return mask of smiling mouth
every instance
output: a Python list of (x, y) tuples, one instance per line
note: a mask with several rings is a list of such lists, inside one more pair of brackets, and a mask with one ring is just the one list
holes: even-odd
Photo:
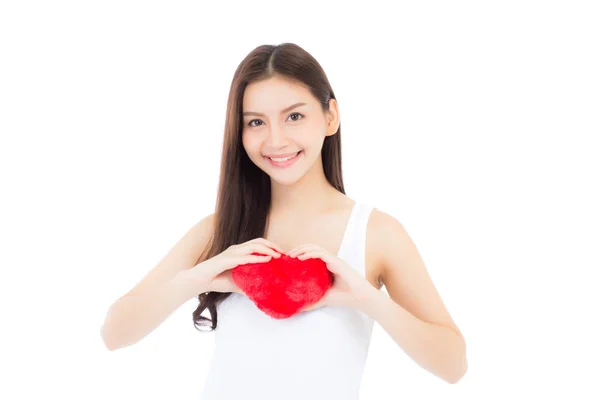
[(298, 152), (291, 156), (285, 157), (266, 157), (265, 155), (265, 158), (267, 158), (275, 162), (283, 162), (288, 161), (294, 158), (300, 154), (301, 152), (302, 151), (298, 151)]
[(263, 156), (271, 165), (280, 168), (285, 168), (290, 166), (293, 165), (303, 152), (303, 150), (302, 150), (293, 155), (293, 156), (278, 158), (270, 158), (272, 157)]

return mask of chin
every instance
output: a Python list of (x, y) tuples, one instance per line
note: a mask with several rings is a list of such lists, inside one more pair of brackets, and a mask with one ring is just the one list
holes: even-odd
[(271, 185), (276, 184), (282, 186), (292, 186), (298, 182), (300, 178), (291, 178), (293, 177), (285, 178), (284, 179), (277, 177), (271, 176), (270, 175)]
[(295, 184), (299, 181), (306, 175), (307, 171), (302, 170), (300, 171), (295, 171), (292, 173), (287, 173), (275, 172), (271, 171), (267, 172), (265, 171), (271, 180), (271, 184), (275, 184), (283, 186), (291, 186)]

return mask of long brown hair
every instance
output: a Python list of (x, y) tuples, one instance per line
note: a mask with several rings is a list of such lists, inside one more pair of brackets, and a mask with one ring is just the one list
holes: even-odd
[[(235, 72), (228, 97), (219, 184), (215, 212), (215, 226), (212, 240), (202, 254), (198, 262), (212, 258), (234, 244), (239, 244), (264, 235), (271, 199), (270, 177), (250, 160), (242, 145), (242, 102), (245, 89), (248, 84), (277, 76), (305, 85), (321, 104), (324, 112), (329, 110), (329, 100), (336, 98), (324, 71), (318, 62), (305, 50), (293, 43), (283, 43), (278, 45), (261, 45), (250, 52), (242, 61)], [(336, 133), (325, 137), (321, 153), (325, 177), (333, 187), (345, 194), (342, 176), (341, 153), (341, 122)], [(207, 321), (211, 323), (211, 331), (217, 328), (217, 305), (232, 293), (206, 292), (198, 295), (200, 303), (193, 313), (194, 327), (207, 326)], [(211, 315), (211, 319), (205, 317), (200, 314), (207, 308)]]

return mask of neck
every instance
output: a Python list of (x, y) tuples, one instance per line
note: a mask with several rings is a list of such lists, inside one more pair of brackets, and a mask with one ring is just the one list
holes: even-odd
[(324, 173), (321, 161), (314, 168), (293, 184), (289, 185), (283, 185), (271, 179), (271, 214), (283, 217), (290, 216), (302, 217), (303, 216), (313, 216), (319, 214), (332, 207), (333, 203), (339, 202), (340, 198), (345, 196), (332, 186), (327, 180)]

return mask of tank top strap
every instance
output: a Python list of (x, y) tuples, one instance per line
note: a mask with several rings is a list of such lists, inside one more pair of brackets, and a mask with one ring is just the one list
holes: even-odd
[(366, 238), (368, 221), (371, 213), (374, 208), (371, 204), (357, 202), (352, 212), (345, 234), (342, 251), (340, 252), (341, 258), (358, 271), (363, 276), (365, 276), (366, 252)]

